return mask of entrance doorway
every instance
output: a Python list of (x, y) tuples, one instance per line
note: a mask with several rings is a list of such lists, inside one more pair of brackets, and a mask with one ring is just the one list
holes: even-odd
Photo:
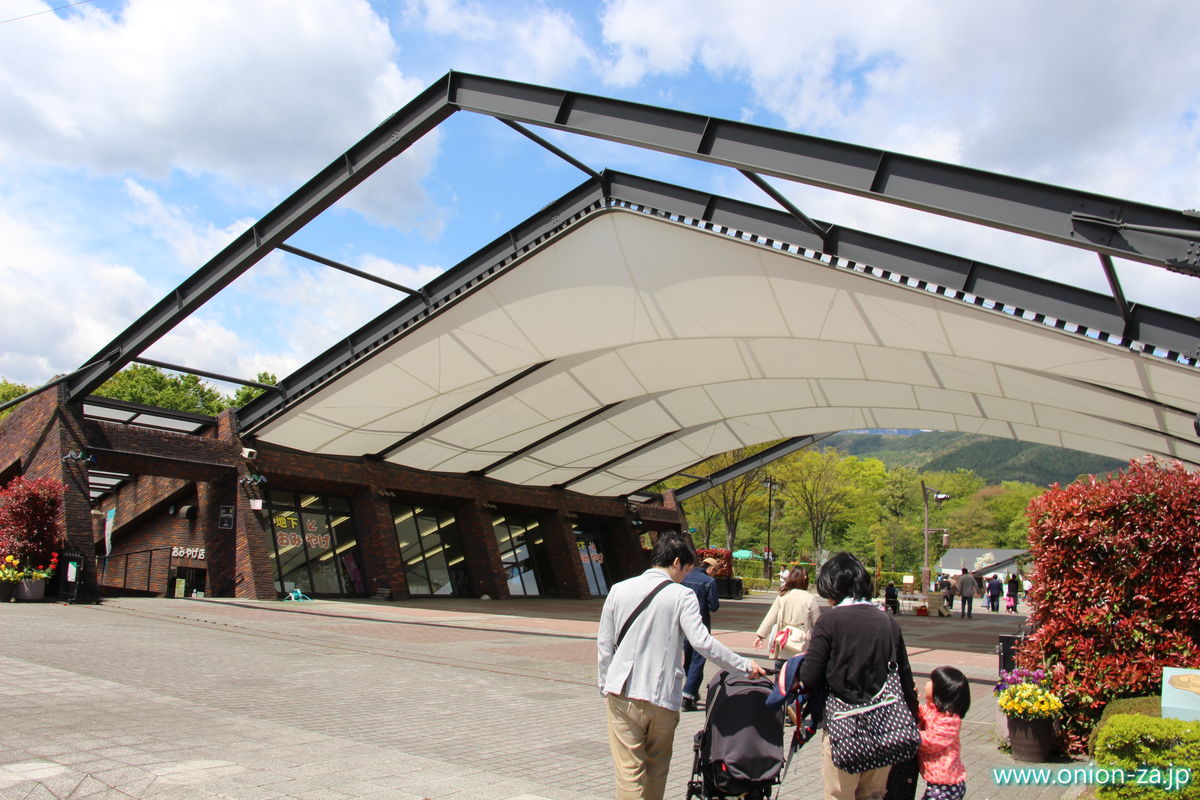
[(171, 567), (167, 590), (167, 597), (182, 597), (203, 596), (207, 595), (206, 578), (206, 568), (181, 567)]

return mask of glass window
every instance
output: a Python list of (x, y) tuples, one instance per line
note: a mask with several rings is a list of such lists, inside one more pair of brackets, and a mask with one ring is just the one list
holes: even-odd
[[(275, 489), (269, 493), (269, 515), (277, 590), (282, 594), (298, 589), (306, 594), (331, 595), (361, 595), (366, 593), (355, 532), (348, 513), (349, 505), (344, 498), (327, 498)], [(331, 515), (331, 509), (343, 509), (346, 513)]]
[[(357, 545), (356, 534), (347, 511), (333, 518), (331, 524), (335, 549), (333, 553), (333, 560), (338, 570), (343, 589), (346, 594), (366, 595), (366, 583), (359, 560), (360, 551)], [(336, 510), (332, 503), (331, 509)]]
[(304, 541), (307, 549), (307, 559), (312, 573), (313, 591), (322, 594), (338, 594), (342, 593), (335, 565), (332, 561), (333, 551), (333, 542), (326, 515), (323, 511), (315, 513), (306, 509), (301, 515)]
[(608, 583), (604, 557), (599, 541), (593, 536), (576, 531), (576, 541), (585, 576), (592, 596), (605, 596), (608, 592)]
[(467, 575), (456, 520), (451, 511), (394, 502), (391, 507), (398, 543), (410, 593), (416, 595), (436, 595), (453, 596), (468, 593)]
[(516, 517), (509, 515), (494, 515), (493, 524), (501, 560), (510, 593), (514, 596), (534, 596), (542, 594), (535, 556), (543, 543), (537, 519)]

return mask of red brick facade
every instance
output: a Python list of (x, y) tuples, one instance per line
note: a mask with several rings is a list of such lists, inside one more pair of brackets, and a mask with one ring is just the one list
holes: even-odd
[[(279, 449), (238, 438), (233, 412), (222, 413), (213, 428), (195, 436), (83, 419), (59, 386), (27, 400), (0, 422), (0, 482), (19, 474), (59, 478), (67, 486), (64, 517), (69, 549), (87, 557), (87, 578), (94, 586), (99, 565), (102, 585), (109, 590), (170, 594), (172, 567), (206, 569), (209, 595), (264, 599), (277, 597), (270, 522), (261, 504), (267, 487), (348, 499), (369, 597), (384, 589), (393, 600), (410, 597), (391, 512), (392, 501), (453, 511), (462, 542), (468, 594), (503, 599), (510, 594), (492, 522), (494, 514), (512, 514), (537, 520), (542, 547), (539, 579), (543, 595), (584, 599), (590, 594), (574, 531), (576, 525), (592, 534), (604, 554), (605, 569), (611, 582), (638, 573), (646, 567), (638, 536), (646, 529), (680, 529), (683, 517), (674, 507), (639, 505), (636, 527), (626, 501), (578, 495), (564, 490), (516, 486), (478, 477), (422, 472), (370, 459), (329, 458)], [(136, 475), (93, 507), (89, 501), (87, 470), (92, 468)], [(103, 552), (106, 513), (115, 508), (111, 555), (96, 564), (96, 548)], [(63, 458), (68, 452), (83, 450), (95, 455), (95, 464)], [(244, 446), (257, 450), (255, 461), (242, 460)], [(266, 484), (245, 480), (248, 475), (266, 476)]]

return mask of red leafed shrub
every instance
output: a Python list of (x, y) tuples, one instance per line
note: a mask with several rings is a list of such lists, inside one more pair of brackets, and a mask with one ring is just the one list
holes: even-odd
[(1027, 511), (1033, 560), (1032, 618), (1037, 630), (1019, 651), (1017, 664), (1026, 668), (1045, 667), (1049, 680), (1065, 705), (1062, 721), (1073, 752), (1083, 752), (1090, 731), (1106, 704), (1117, 697), (1142, 695), (1160, 691), (1163, 666), (1200, 668), (1200, 474), (1189, 473), (1180, 465), (1133, 460), (1127, 469), (1106, 480), (1082, 479), (1065, 487), (1055, 486), (1031, 502)]
[(732, 555), (731, 551), (725, 549), (709, 548), (697, 548), (697, 561), (699, 562), (706, 558), (711, 557), (718, 561), (718, 566), (712, 570), (710, 574), (714, 577), (732, 577)]
[(61, 482), (48, 478), (30, 480), (17, 476), (0, 490), (0, 554), (11, 554), (21, 559), (23, 563), (32, 566), (34, 561), (41, 563), (49, 560), (50, 554), (61, 550), (65, 535), (59, 516), (63, 498), (64, 487)]

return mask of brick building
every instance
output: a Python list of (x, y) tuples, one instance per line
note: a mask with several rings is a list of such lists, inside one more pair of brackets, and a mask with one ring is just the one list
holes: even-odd
[(17, 474), (60, 479), (67, 485), (64, 521), (69, 537), (67, 551), (84, 555), (100, 591), (173, 595), (182, 593), (271, 599), (295, 589), (312, 596), (382, 596), (398, 599), (424, 595), (586, 597), (603, 594), (611, 582), (644, 569), (643, 533), (681, 527), (682, 517), (670, 501), (633, 503), (625, 499), (591, 497), (553, 488), (522, 487), (488, 479), (422, 472), (371, 459), (330, 458), (288, 451), (238, 437), (233, 410), (211, 419), (98, 398), (72, 405), (60, 385), (32, 397), (0, 423), (0, 479)]

